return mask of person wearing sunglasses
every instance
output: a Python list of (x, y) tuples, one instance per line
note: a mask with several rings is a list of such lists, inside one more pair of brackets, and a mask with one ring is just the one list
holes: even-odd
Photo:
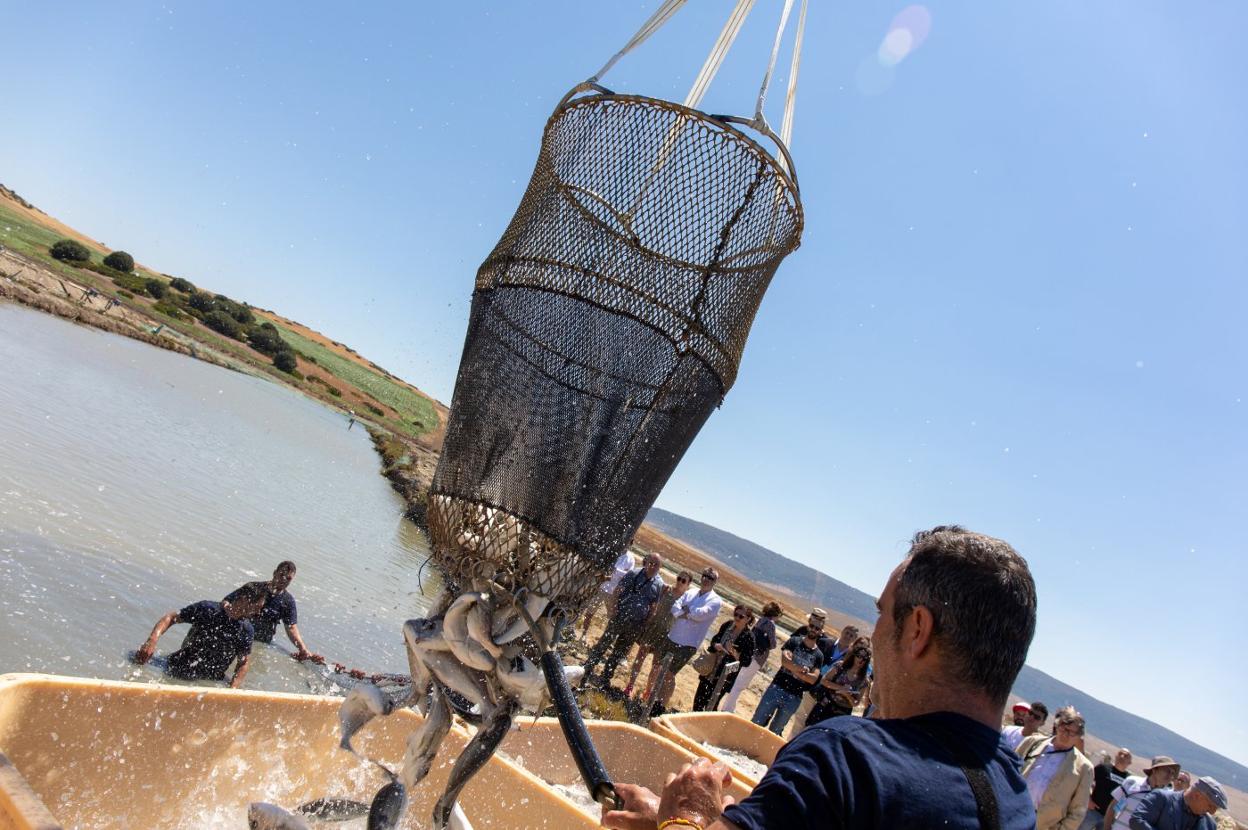
[[(732, 618), (722, 624), (708, 646), (708, 651), (719, 656), (714, 671), (702, 677), (695, 694), (692, 711), (714, 711), (725, 693), (733, 684), (741, 666), (748, 665), (753, 661), (754, 637), (750, 628), (754, 620), (754, 613), (744, 605), (737, 605), (734, 609)], [(730, 670), (727, 666), (736, 665)]]
[[(668, 674), (658, 694), (659, 708), (665, 711), (675, 688), (674, 678), (688, 663), (696, 653), (722, 608), (723, 600), (714, 590), (720, 574), (712, 567), (708, 567), (701, 572), (698, 586), (690, 588), (672, 604), (673, 623), (663, 645), (664, 650), (657, 659), (665, 659), (668, 654), (672, 655)], [(650, 683), (654, 682), (653, 670)]]
[[(632, 697), (637, 678), (644, 666), (646, 658), (653, 655), (650, 682), (653, 682), (653, 670), (657, 665), (673, 621), (671, 607), (675, 600), (688, 590), (693, 578), (691, 572), (682, 569), (677, 576), (674, 585), (665, 585), (656, 604), (656, 611), (646, 623), (637, 639), (637, 651), (630, 668), (629, 678), (623, 694)], [(644, 689), (643, 696), (649, 692), (649, 685)]]
[(782, 610), (778, 603), (771, 601), (762, 608), (762, 618), (753, 626), (752, 633), (754, 639), (753, 660), (748, 664), (743, 663), (728, 694), (722, 699), (718, 707), (718, 711), (731, 713), (735, 711), (741, 693), (748, 687), (759, 670), (766, 666), (771, 652), (777, 647), (775, 620), (781, 616)]
[(1064, 710), (1055, 717), (1053, 736), (1036, 734), (1024, 739), (1015, 751), (1022, 759), (1022, 772), (1037, 814), (1036, 830), (1066, 830), (1079, 827), (1086, 815), (1089, 798), (1093, 787), (1093, 764), (1078, 748), (1077, 743), (1084, 737), (1085, 723), (1083, 716), (1072, 710)]

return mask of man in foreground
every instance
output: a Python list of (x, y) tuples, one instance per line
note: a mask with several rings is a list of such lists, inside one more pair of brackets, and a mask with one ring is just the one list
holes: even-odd
[(643, 788), (619, 783), (626, 809), (605, 813), (604, 826), (626, 830), (650, 830), (662, 822), (685, 822), (668, 825), (726, 830), (733, 828), (922, 828), (1029, 830), (1035, 826), (1035, 814), (1015, 756), (1001, 744), (999, 730), (1004, 707), (1035, 630), (1037, 592), (1026, 562), (1005, 542), (950, 525), (917, 534), (905, 560), (892, 573), (877, 604), (881, 615), (874, 631), (875, 683), (873, 695), (883, 719), (835, 718), (804, 729), (783, 749), (751, 795), (740, 804), (725, 806), (723, 796), (726, 767), (698, 761), (684, 769), (665, 787), (661, 798)]
[(1208, 776), (1197, 779), (1183, 793), (1165, 789), (1155, 790), (1146, 795), (1130, 818), (1129, 827), (1133, 830), (1215, 830), (1216, 824), (1212, 816), (1216, 811), (1227, 807), (1227, 799), (1220, 783)]
[[(282, 622), (288, 638), (296, 650), (294, 657), (300, 661), (309, 659), (321, 664), (325, 661), (321, 655), (310, 652), (306, 646), (297, 627), (297, 604), (288, 589), (296, 574), (296, 565), (291, 561), (282, 561), (275, 569), (271, 579), (267, 584), (267, 598), (263, 607), (252, 620), (255, 642), (271, 643), (275, 634), (277, 623)], [(227, 602), (233, 599), (242, 589), (240, 588), (224, 597)]]
[(230, 594), (234, 598), (219, 602), (205, 600), (168, 613), (157, 622), (147, 640), (138, 650), (133, 660), (140, 665), (147, 663), (153, 655), (159, 638), (173, 625), (185, 623), (192, 626), (180, 648), (169, 657), (167, 673), (175, 678), (191, 680), (206, 679), (225, 681), (229, 665), (237, 659), (235, 671), (230, 683), (231, 688), (239, 688), (246, 674), (253, 637), (253, 628), (248, 619), (261, 611), (268, 595), (266, 582), (252, 582)]

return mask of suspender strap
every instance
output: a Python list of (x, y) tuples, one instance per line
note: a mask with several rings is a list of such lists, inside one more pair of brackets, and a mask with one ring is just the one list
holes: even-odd
[(942, 724), (928, 723), (923, 725), (913, 724), (920, 730), (943, 746), (959, 766), (969, 785), (976, 803), (980, 830), (1001, 830), (999, 808), (996, 797), (983, 763), (970, 752), (962, 738)]

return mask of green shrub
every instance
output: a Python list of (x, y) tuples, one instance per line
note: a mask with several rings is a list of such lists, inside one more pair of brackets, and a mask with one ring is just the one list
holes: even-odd
[(50, 247), (49, 252), (52, 257), (59, 260), (69, 262), (86, 262), (90, 260), (90, 252), (82, 243), (71, 239), (61, 239)]
[(116, 292), (118, 296), (128, 299), (132, 299), (134, 295), (130, 292), (124, 289), (120, 289)]
[(282, 339), (275, 329), (256, 326), (248, 331), (247, 339), (251, 347), (264, 354), (272, 356), (284, 351), (289, 351), (289, 347)]
[(378, 417), (384, 417), (384, 411), (377, 407), (369, 403), (365, 403), (363, 407)]
[(139, 295), (147, 294), (147, 280), (140, 276), (128, 274), (122, 274), (118, 272), (113, 272), (112, 282), (121, 288)]
[(183, 319), (185, 316), (182, 310), (172, 304), (162, 301), (154, 303), (152, 308), (156, 311), (166, 315), (174, 319)]
[(165, 297), (167, 286), (163, 281), (155, 278), (150, 278), (145, 280), (145, 288), (148, 294), (153, 297), (159, 299)]
[(283, 372), (292, 373), (297, 369), (297, 360), (293, 352), (287, 350), (277, 352), (273, 357), (274, 366)]
[(239, 339), (242, 335), (242, 328), (236, 320), (227, 313), (219, 309), (215, 309), (206, 313), (203, 319), (204, 325), (219, 333), (232, 338)]
[(222, 294), (218, 294), (214, 296), (215, 307), (227, 313), (242, 325), (249, 326), (255, 322), (255, 318), (249, 307), (244, 304), (237, 302)]
[(212, 297), (205, 293), (201, 292), (192, 292), (188, 298), (187, 305), (191, 308), (203, 313), (205, 315), (216, 310), (216, 302)]
[(106, 256), (103, 260), (103, 264), (107, 266), (123, 273), (129, 273), (134, 270), (135, 264), (133, 257), (125, 251), (114, 251)]
[(170, 287), (177, 291), (187, 294), (190, 294), (196, 291), (196, 287), (188, 280), (178, 277), (173, 277), (169, 283)]
[(342, 392), (338, 389), (331, 386), (327, 386), (327, 390), (330, 395), (336, 398), (342, 398)]

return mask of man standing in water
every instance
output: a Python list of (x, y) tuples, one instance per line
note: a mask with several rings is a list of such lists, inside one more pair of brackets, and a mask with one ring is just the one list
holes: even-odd
[(133, 660), (140, 665), (147, 663), (153, 655), (158, 640), (172, 625), (186, 623), (192, 626), (181, 647), (169, 657), (167, 673), (176, 678), (192, 680), (199, 679), (225, 680), (231, 662), (238, 660), (230, 685), (239, 689), (246, 674), (253, 637), (253, 628), (249, 618), (261, 611), (268, 595), (267, 583), (252, 582), (233, 592), (230, 599), (219, 602), (205, 600), (168, 613), (157, 622), (148, 639), (138, 650)]
[[(282, 622), (289, 639), (296, 649), (295, 659), (323, 663), (324, 659), (321, 655), (310, 652), (303, 641), (297, 626), (297, 604), (288, 589), (296, 573), (296, 565), (288, 560), (280, 563), (275, 569), (271, 580), (267, 583), (259, 583), (267, 586), (267, 599), (263, 607), (252, 619), (255, 642), (272, 643), (278, 622)], [(240, 588), (225, 597), (227, 602), (236, 597), (244, 588)]]

